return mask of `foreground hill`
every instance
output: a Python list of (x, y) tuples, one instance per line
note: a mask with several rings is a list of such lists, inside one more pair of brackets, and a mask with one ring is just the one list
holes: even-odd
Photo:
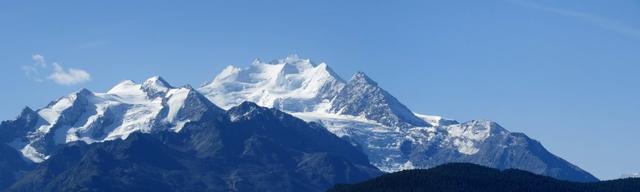
[(451, 163), (424, 170), (409, 170), (388, 174), (363, 182), (355, 184), (340, 184), (329, 190), (331, 192), (391, 192), (414, 191), (462, 192), (466, 192), (537, 191), (587, 192), (607, 192), (611, 191), (620, 192), (635, 192), (640, 191), (640, 179), (623, 179), (586, 183), (574, 182), (558, 180), (550, 177), (538, 175), (525, 171), (513, 169), (508, 169), (503, 171), (473, 164), (463, 163)]

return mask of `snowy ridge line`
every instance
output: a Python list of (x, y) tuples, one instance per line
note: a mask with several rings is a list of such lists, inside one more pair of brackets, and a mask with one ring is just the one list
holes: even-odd
[[(122, 81), (105, 93), (94, 93), (85, 89), (61, 98), (36, 112), (40, 119), (30, 132), (22, 137), (16, 138), (10, 145), (21, 151), (26, 158), (37, 163), (48, 159), (49, 146), (79, 141), (90, 143), (119, 139), (126, 139), (128, 135), (134, 132), (141, 132), (148, 133), (166, 130), (177, 132), (181, 130), (185, 123), (199, 119), (198, 113), (188, 113), (192, 111), (221, 110), (211, 104), (202, 96), (198, 97), (199, 93), (189, 87), (173, 87), (160, 77), (156, 76), (150, 78), (139, 84), (129, 80)], [(190, 105), (189, 109), (185, 109), (185, 105)], [(186, 117), (184, 113), (190, 114)]]

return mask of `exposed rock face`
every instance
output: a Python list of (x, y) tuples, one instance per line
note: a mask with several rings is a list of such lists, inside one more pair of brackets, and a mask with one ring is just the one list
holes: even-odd
[(363, 73), (358, 71), (346, 85), (336, 96), (333, 101), (329, 111), (333, 113), (354, 116), (362, 116), (366, 118), (380, 123), (386, 126), (406, 128), (411, 127), (419, 127), (430, 126), (430, 124), (415, 116), (408, 108), (387, 92), (381, 88), (372, 80)]

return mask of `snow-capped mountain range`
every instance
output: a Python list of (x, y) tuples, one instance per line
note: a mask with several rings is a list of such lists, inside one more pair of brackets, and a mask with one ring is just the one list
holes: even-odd
[(124, 81), (116, 85), (106, 93), (94, 93), (88, 90), (84, 89), (61, 98), (51, 103), (45, 107), (35, 112), (29, 109), (25, 109), (22, 116), (26, 114), (33, 113), (30, 117), (33, 124), (26, 134), (18, 135), (8, 144), (19, 150), (25, 157), (34, 162), (41, 162), (48, 158), (49, 153), (56, 145), (78, 141), (89, 143), (125, 138), (133, 132), (141, 132), (148, 133), (167, 130), (177, 132), (188, 122), (197, 120), (207, 111), (222, 113), (223, 110), (212, 104), (203, 96), (190, 87), (173, 87), (160, 77), (153, 77), (148, 79), (141, 84), (137, 84), (132, 81)]
[(27, 129), (13, 131), (0, 138), (0, 142), (4, 142), (18, 150), (27, 158), (36, 163), (46, 160), (52, 150), (66, 143), (79, 141), (89, 143), (125, 138), (133, 132), (151, 133), (165, 131), (180, 132), (186, 123), (199, 120), (205, 113), (221, 113), (246, 101), (253, 102), (261, 106), (278, 109), (309, 122), (316, 122), (324, 126), (327, 130), (361, 148), (368, 157), (371, 163), (383, 171), (395, 171), (414, 168), (427, 168), (450, 162), (469, 162), (497, 168), (517, 168), (562, 179), (578, 181), (593, 181), (597, 179), (587, 172), (548, 152), (541, 144), (521, 133), (512, 133), (492, 121), (476, 120), (462, 123), (438, 116), (425, 115), (412, 111), (362, 72), (358, 72), (348, 81), (343, 80), (324, 63), (316, 64), (307, 59), (300, 59), (295, 55), (270, 62), (255, 61), (246, 68), (230, 66), (226, 68), (211, 81), (196, 90), (188, 86), (174, 87), (159, 77), (153, 77), (140, 84), (124, 80), (105, 93), (95, 93), (84, 89), (57, 100), (45, 107), (36, 111), (26, 108), (18, 118)]
[(336, 135), (349, 140), (363, 149), (373, 164), (384, 171), (395, 171), (413, 168), (427, 168), (448, 162), (470, 162), (497, 168), (518, 168), (563, 179), (586, 181), (598, 180), (595, 177), (547, 151), (537, 142), (520, 133), (512, 133), (492, 121), (476, 120), (462, 123), (438, 116), (424, 115), (412, 111), (362, 72), (355, 73), (350, 80), (345, 81), (330, 69), (326, 63), (315, 64), (308, 59), (302, 59), (294, 55), (267, 63), (257, 60), (247, 67), (243, 68), (232, 66), (226, 68), (210, 82), (197, 89), (217, 105), (226, 109), (243, 101), (251, 101), (263, 106), (280, 109), (307, 121), (319, 122)]

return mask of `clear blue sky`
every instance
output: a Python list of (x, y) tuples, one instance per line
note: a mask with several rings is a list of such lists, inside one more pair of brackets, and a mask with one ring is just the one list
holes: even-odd
[[(437, 114), (461, 120), (480, 119), (493, 119), (512, 131), (523, 132), (540, 141), (552, 152), (605, 179), (615, 178), (624, 173), (640, 171), (640, 28), (640, 0), (567, 0), (563, 1), (539, 0), (454, 1), (349, 1), (229, 1), (225, 2), (141, 1), (0, 1), (0, 79), (2, 83), (0, 119), (13, 119), (24, 105), (37, 109), (57, 98), (84, 87), (102, 93), (122, 79), (140, 81), (154, 75), (160, 75), (175, 85), (191, 84), (196, 87), (212, 78), (228, 64), (247, 66), (255, 57), (267, 60), (283, 57), (293, 52), (319, 62), (324, 61), (347, 80), (355, 71), (362, 70), (415, 111), (430, 114)], [(43, 56), (48, 68), (37, 69), (40, 74), (26, 74), (25, 67), (39, 67), (32, 57), (35, 53)], [(49, 78), (50, 71), (60, 72), (58, 78)], [(53, 70), (53, 61), (62, 68)], [(68, 69), (78, 69), (72, 74)]]

